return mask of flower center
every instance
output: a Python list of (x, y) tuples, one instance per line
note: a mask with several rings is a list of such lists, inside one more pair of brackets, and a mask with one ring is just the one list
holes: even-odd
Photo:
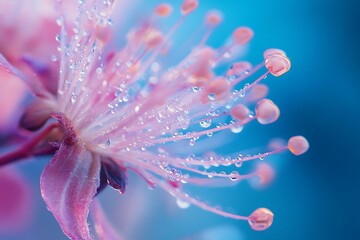
[(67, 145), (73, 145), (77, 143), (78, 141), (77, 135), (75, 129), (73, 128), (71, 120), (67, 118), (64, 114), (59, 112), (60, 113), (54, 113), (52, 116), (59, 122), (60, 130), (62, 130), (62, 131), (64, 135), (63, 142)]

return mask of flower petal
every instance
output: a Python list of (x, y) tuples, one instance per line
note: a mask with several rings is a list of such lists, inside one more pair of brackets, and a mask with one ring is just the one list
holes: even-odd
[(99, 185), (99, 181), (100, 163), (99, 158), (93, 155), (82, 146), (76, 145), (67, 145), (63, 143), (60, 148), (44, 170), (41, 177), (41, 190), (42, 196), (46, 203), (49, 210), (52, 212), (59, 223), (63, 231), (69, 238), (86, 240), (91, 239), (87, 223), (87, 219), (89, 212), (90, 205)]
[(33, 197), (31, 191), (31, 187), (28, 183), (27, 179), (22, 176), (20, 172), (13, 168), (0, 168), (0, 233), (9, 233), (18, 231), (28, 226), (31, 221), (31, 219), (33, 212)]
[(127, 182), (127, 172), (126, 168), (122, 167), (121, 167), (112, 160), (108, 159), (107, 161), (102, 161), (102, 166), (103, 170), (106, 175), (107, 179), (107, 183), (112, 187), (117, 190), (122, 194), (124, 193), (126, 188)]
[(124, 239), (117, 231), (106, 217), (104, 212), (101, 206), (99, 201), (94, 200), (93, 204), (92, 205), (92, 214), (93, 220), (95, 224), (95, 230), (97, 234), (98, 239), (101, 240), (106, 240), (113, 239), (120, 240)]
[(0, 123), (1, 135), (5, 133), (9, 133), (14, 129), (17, 124), (18, 119), (20, 118), (21, 110), (22, 109), (21, 104), (25, 97), (26, 90), (26, 86), (18, 70), (15, 68), (0, 54), (0, 85), (1, 83), (0, 94), (1, 97), (0, 102), (0, 107), (1, 111), (0, 118)]
[(25, 78), (21, 72), (16, 68), (10, 64), (4, 56), (0, 53), (0, 68), (1, 68), (9, 73), (10, 73), (17, 76), (17, 77), (21, 79), (25, 79)]

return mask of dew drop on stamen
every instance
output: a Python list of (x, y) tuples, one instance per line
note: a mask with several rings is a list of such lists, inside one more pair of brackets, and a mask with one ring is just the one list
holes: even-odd
[(63, 17), (59, 17), (56, 19), (56, 23), (59, 27), (60, 26), (63, 24)]
[(55, 40), (59, 42), (61, 41), (61, 34), (57, 34), (55, 37)]
[(96, 70), (96, 74), (101, 75), (103, 71), (104, 70), (100, 67), (99, 66)]
[[(235, 166), (239, 168), (242, 167), (243, 162), (238, 162), (234, 164), (236, 165)], [(237, 159), (240, 160), (242, 159)]]
[(74, 103), (75, 103), (77, 99), (77, 95), (73, 92), (72, 91), (71, 98), (71, 102)]
[(105, 143), (99, 144), (99, 147), (103, 148), (107, 148), (111, 146), (111, 141), (112, 140), (108, 139), (104, 142)]
[(199, 122), (201, 123), (199, 123), (202, 128), (207, 128), (211, 126), (212, 120), (210, 119), (206, 119), (201, 121)]
[(51, 55), (50, 59), (51, 57), (51, 61), (56, 62), (58, 60), (56, 55)]
[(240, 174), (236, 171), (232, 171), (229, 176), (230, 180), (233, 181), (238, 181), (240, 177)]
[(243, 130), (243, 126), (239, 125), (240, 126), (235, 126), (230, 128), (230, 130), (234, 133), (239, 133)]
[(176, 202), (179, 207), (183, 209), (185, 209), (189, 207), (190, 205), (190, 203), (181, 199), (177, 198)]

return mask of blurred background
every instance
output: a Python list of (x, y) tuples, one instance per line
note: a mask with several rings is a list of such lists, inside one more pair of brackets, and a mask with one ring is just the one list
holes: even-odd
[[(266, 239), (277, 240), (330, 239), (360, 239), (359, 229), (360, 225), (360, 185), (360, 157), (357, 150), (360, 145), (360, 105), (360, 80), (358, 72), (360, 68), (360, 2), (353, 0), (338, 1), (318, 0), (287, 1), (283, 0), (242, 0), (238, 1), (224, 0), (202, 0), (198, 10), (187, 20), (179, 31), (184, 36), (201, 24), (208, 9), (218, 9), (224, 13), (224, 22), (216, 30), (209, 41), (210, 45), (219, 46), (226, 41), (235, 27), (244, 25), (252, 28), (255, 32), (255, 36), (250, 45), (245, 59), (255, 63), (262, 61), (262, 52), (267, 48), (273, 47), (284, 49), (292, 62), (292, 68), (290, 72), (278, 79), (271, 77), (265, 80), (270, 89), (269, 97), (281, 108), (281, 117), (275, 124), (266, 127), (252, 125), (237, 137), (236, 144), (228, 145), (228, 150), (238, 146), (242, 149), (265, 146), (272, 137), (282, 137), (286, 139), (291, 136), (301, 134), (309, 140), (311, 146), (309, 152), (300, 157), (284, 154), (267, 159), (275, 167), (277, 174), (272, 184), (262, 189), (254, 189), (246, 182), (225, 189), (209, 188), (205, 189), (189, 188), (189, 192), (214, 205), (220, 204), (224, 210), (247, 215), (259, 207), (267, 207), (275, 213), (274, 226), (263, 232), (252, 231), (246, 222), (227, 219), (204, 211), (193, 206), (183, 209), (177, 207), (175, 199), (160, 189), (149, 191), (145, 183), (136, 176), (130, 175), (128, 191), (123, 197), (108, 189), (101, 197), (107, 203), (104, 207), (109, 214), (112, 222), (130, 239), (204, 239), (208, 240), (229, 239)], [(5, 240), (26, 239), (46, 240), (51, 239), (66, 239), (51, 214), (46, 209), (39, 192), (39, 178), (46, 160), (40, 162), (19, 163), (18, 166), (33, 189), (34, 200), (32, 221), (23, 229), (14, 233), (0, 233), (0, 238)], [(154, 1), (150, 4), (136, 0), (128, 16), (129, 26), (162, 1)], [(176, 10), (180, 1), (172, 0)]]

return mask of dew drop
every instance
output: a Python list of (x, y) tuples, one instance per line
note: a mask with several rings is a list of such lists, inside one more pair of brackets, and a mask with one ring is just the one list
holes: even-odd
[(55, 40), (59, 42), (60, 40), (61, 42), (61, 35), (59, 34), (57, 34), (55, 38)]
[(56, 55), (51, 55), (51, 61), (56, 62), (58, 60)]
[(96, 69), (96, 73), (99, 75), (102, 74), (103, 70), (101, 67), (99, 67)]
[(190, 203), (181, 199), (177, 198), (176, 202), (179, 207), (183, 209), (185, 209), (189, 207), (190, 205)]
[(211, 119), (207, 119), (205, 120), (199, 122), (201, 123), (199, 123), (202, 128), (207, 128), (211, 126), (212, 120)]
[(211, 93), (212, 94), (208, 94), (208, 98), (210, 101), (214, 101), (215, 99), (215, 94)]
[(194, 86), (192, 89), (194, 93), (195, 91), (195, 93), (198, 92), (200, 89), (198, 87)]
[(236, 171), (234, 171), (230, 173), (230, 177), (229, 177), (231, 181), (238, 181), (240, 177), (239, 173)]
[(239, 168), (242, 166), (243, 162), (239, 162), (235, 163), (235, 166)]
[(231, 131), (234, 133), (239, 133), (243, 130), (243, 126), (235, 126), (231, 128)]
[(103, 143), (98, 146), (102, 148), (107, 148), (111, 146), (111, 141), (112, 140), (108, 139)]
[(71, 96), (72, 94), (71, 98), (71, 102), (74, 103), (75, 103), (77, 99), (77, 95), (73, 92), (72, 92)]
[(58, 17), (56, 20), (57, 25), (60, 26), (62, 25), (63, 21), (63, 17)]

